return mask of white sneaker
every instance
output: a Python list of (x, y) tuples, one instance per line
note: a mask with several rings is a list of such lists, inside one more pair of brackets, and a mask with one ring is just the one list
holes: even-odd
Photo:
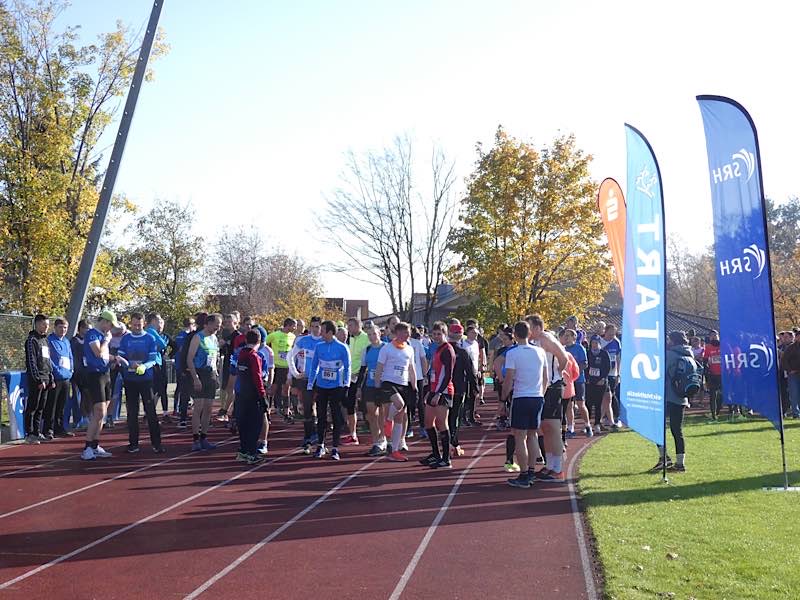
[(81, 459), (86, 460), (94, 460), (96, 457), (94, 451), (91, 447), (85, 447), (81, 454)]
[(112, 456), (113, 455), (109, 452), (105, 450), (100, 446), (99, 447), (99, 444), (97, 448), (93, 450), (95, 457), (108, 458)]
[(400, 451), (406, 451), (406, 453), (409, 449), (408, 446), (405, 441), (403, 441), (400, 446)]
[(617, 428), (623, 428), (624, 425), (623, 425), (622, 421), (618, 419), (615, 424)]

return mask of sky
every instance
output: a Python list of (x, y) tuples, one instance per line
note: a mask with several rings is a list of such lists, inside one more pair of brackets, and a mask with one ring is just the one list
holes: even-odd
[[(712, 243), (711, 201), (703, 130), (696, 94), (732, 96), (749, 110), (758, 128), (766, 195), (779, 203), (800, 192), (795, 176), (800, 124), (797, 114), (796, 28), (800, 9), (795, 3), (718, 1), (657, 3), (650, 2), (409, 0), (401, 2), (297, 0), (282, 2), (263, 0), (166, 0), (160, 22), (172, 50), (154, 64), (155, 80), (142, 89), (116, 187), (146, 212), (158, 198), (192, 203), (197, 209), (197, 233), (212, 242), (223, 227), (258, 226), (268, 245), (295, 252), (313, 264), (328, 263), (337, 251), (313, 225), (331, 192), (340, 184), (345, 152), (381, 149), (399, 134), (409, 134), (420, 149), (437, 142), (455, 162), (460, 188), (474, 166), (476, 141), (489, 145), (499, 124), (510, 134), (541, 147), (561, 133), (575, 133), (578, 145), (593, 156), (592, 178), (614, 177), (626, 188), (624, 122), (636, 126), (649, 139), (661, 168), (668, 238), (675, 236), (692, 252)], [(152, 4), (147, 0), (74, 0), (60, 21), (81, 26), (82, 37), (89, 42), (120, 20), (139, 29), (146, 23)], [(326, 295), (369, 299), (372, 311), (386, 313), (390, 305), (382, 289), (339, 274), (320, 272)]]

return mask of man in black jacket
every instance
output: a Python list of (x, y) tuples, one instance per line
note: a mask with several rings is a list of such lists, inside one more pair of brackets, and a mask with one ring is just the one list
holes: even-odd
[(452, 452), (453, 457), (462, 456), (464, 452), (460, 445), (458, 436), (460, 408), (464, 402), (466, 394), (473, 390), (477, 389), (478, 379), (472, 360), (467, 351), (461, 346), (461, 342), (464, 330), (460, 324), (450, 324), (448, 332), (448, 340), (454, 348), (456, 358), (452, 376), (454, 387), (453, 405), (448, 415), (448, 428), (450, 433)]
[(24, 415), (24, 424), (26, 435), (25, 442), (29, 444), (39, 444), (44, 438), (40, 430), (40, 425), (49, 389), (54, 385), (47, 335), (49, 327), (49, 319), (41, 314), (37, 314), (34, 319), (34, 328), (29, 334), (25, 344), (27, 375), (27, 397)]

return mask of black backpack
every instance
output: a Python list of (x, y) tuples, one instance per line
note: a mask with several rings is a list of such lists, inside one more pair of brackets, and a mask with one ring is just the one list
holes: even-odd
[(702, 382), (702, 372), (698, 364), (692, 357), (688, 356), (680, 355), (675, 365), (673, 373), (670, 374), (670, 379), (673, 391), (681, 398), (685, 398), (692, 397), (700, 391)]

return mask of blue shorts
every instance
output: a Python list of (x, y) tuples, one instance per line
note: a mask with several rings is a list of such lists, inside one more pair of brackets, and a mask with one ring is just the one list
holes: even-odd
[(545, 400), (541, 397), (521, 397), (512, 399), (511, 408), (511, 428), (523, 430), (535, 430), (539, 428), (541, 421), (541, 415)]

